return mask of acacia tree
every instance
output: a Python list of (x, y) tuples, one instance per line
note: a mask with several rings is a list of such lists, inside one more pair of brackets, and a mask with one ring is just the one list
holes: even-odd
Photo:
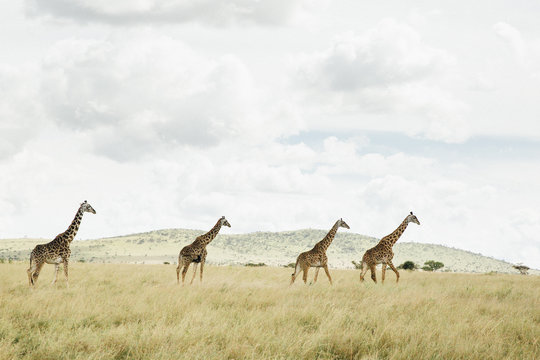
[(445, 266), (444, 265), (442, 262), (439, 262), (432, 260), (425, 262), (423, 267), (421, 268), (425, 271), (435, 271)]
[(530, 268), (524, 265), (520, 265), (522, 264), (518, 265), (514, 265), (513, 268), (517, 269), (523, 275), (527, 275)]

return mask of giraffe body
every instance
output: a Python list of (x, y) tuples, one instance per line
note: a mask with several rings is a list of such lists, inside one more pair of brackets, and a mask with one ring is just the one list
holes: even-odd
[(385, 279), (386, 266), (389, 265), (396, 275), (396, 282), (399, 282), (399, 273), (393, 264), (392, 261), (394, 254), (392, 248), (395, 243), (396, 243), (407, 227), (409, 222), (413, 222), (420, 225), (420, 223), (415, 215), (411, 212), (403, 221), (394, 232), (382, 238), (376, 246), (366, 251), (363, 256), (362, 261), (362, 267), (360, 276), (360, 280), (364, 282), (364, 276), (368, 269), (371, 271), (371, 278), (376, 284), (376, 267), (378, 264), (382, 264), (382, 283)]
[(195, 277), (198, 264), (200, 263), (201, 266), (200, 271), (200, 281), (202, 282), (204, 266), (207, 254), (206, 246), (216, 237), (223, 225), (225, 226), (232, 227), (223, 215), (210, 231), (205, 234), (198, 236), (193, 243), (184, 247), (180, 252), (178, 262), (178, 266), (176, 270), (177, 274), (177, 283), (180, 283), (180, 273), (182, 270), (182, 284), (184, 284), (186, 274), (191, 263), (194, 263), (194, 272), (190, 284), (192, 284)]
[(60, 264), (63, 263), (64, 267), (64, 272), (66, 279), (66, 283), (68, 283), (68, 262), (71, 254), (70, 245), (76, 234), (79, 228), (84, 212), (96, 213), (90, 204), (85, 201), (80, 206), (71, 224), (66, 231), (58, 235), (49, 243), (37, 245), (32, 251), (30, 257), (30, 266), (27, 272), (30, 286), (35, 285), (42, 267), (46, 263), (55, 265), (55, 276), (52, 284), (56, 282)]
[(297, 276), (303, 271), (303, 279), (304, 283), (307, 283), (307, 275), (310, 267), (316, 267), (314, 281), (315, 283), (317, 280), (319, 269), (323, 267), (331, 285), (332, 281), (327, 265), (328, 259), (326, 253), (327, 249), (333, 240), (339, 227), (350, 228), (342, 219), (339, 219), (330, 230), (328, 234), (309, 251), (301, 253), (297, 258), (294, 272), (291, 277), (291, 285), (293, 284)]

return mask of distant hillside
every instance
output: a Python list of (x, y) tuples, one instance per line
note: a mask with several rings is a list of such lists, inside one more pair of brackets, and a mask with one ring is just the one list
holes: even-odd
[[(84, 241), (73, 241), (72, 246), (72, 261), (123, 263), (161, 263), (165, 262), (176, 263), (180, 249), (193, 241), (195, 237), (205, 232), (199, 230), (167, 229), (132, 235)], [(314, 244), (325, 236), (328, 231), (306, 229), (302, 230), (279, 232), (260, 232), (232, 235), (220, 234), (208, 247), (208, 263), (222, 265), (254, 263), (264, 263), (268, 265), (281, 266), (294, 262), (299, 253), (310, 249)], [(472, 272), (490, 272), (517, 273), (510, 263), (462, 250), (431, 244), (398, 242), (394, 247), (395, 257), (393, 262), (397, 266), (408, 259), (420, 265), (429, 260), (441, 261), (446, 265), (441, 271)], [(360, 261), (365, 250), (377, 244), (379, 239), (352, 233), (339, 232), (327, 252), (331, 268), (353, 268), (351, 260)], [(36, 244), (47, 242), (51, 239), (0, 239), (0, 259), (28, 260), (30, 252)], [(537, 270), (530, 273), (540, 274)]]

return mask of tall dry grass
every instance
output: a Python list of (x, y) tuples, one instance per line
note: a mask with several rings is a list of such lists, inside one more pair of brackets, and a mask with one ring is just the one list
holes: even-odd
[(45, 266), (35, 290), (28, 289), (25, 264), (14, 264), (0, 264), (0, 358), (7, 359), (371, 359), (540, 359), (540, 278), (531, 276), (410, 273), (403, 270), (399, 285), (395, 285), (395, 277), (390, 273), (385, 284), (358, 283), (359, 272), (350, 270), (331, 270), (335, 286), (329, 285), (324, 273), (320, 274), (318, 283), (309, 287), (299, 282), (289, 287), (291, 268), (206, 267), (204, 283), (183, 287), (176, 285), (175, 265), (119, 265), (73, 264), (70, 268), (70, 288), (66, 288), (61, 276), (56, 286), (51, 285), (53, 265)]

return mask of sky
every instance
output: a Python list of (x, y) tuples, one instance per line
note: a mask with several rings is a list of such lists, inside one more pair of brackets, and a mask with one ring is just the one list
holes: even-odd
[(84, 216), (77, 238), (85, 240), (169, 228), (209, 229), (224, 214), (232, 225), (224, 233), (291, 230), (305, 228), (328, 229), (342, 217), (354, 232), (379, 238), (393, 231), (412, 210), (422, 225), (411, 224), (399, 241), (442, 244), (540, 269), (540, 21), (540, 3), (534, 0), (513, 2), (490, 0), (470, 2), (427, 1), (232, 0), (228, 2), (183, 0), (28, 0), (0, 3), (0, 238), (27, 237), (52, 238), (67, 228), (81, 202), (87, 200), (98, 213)]

